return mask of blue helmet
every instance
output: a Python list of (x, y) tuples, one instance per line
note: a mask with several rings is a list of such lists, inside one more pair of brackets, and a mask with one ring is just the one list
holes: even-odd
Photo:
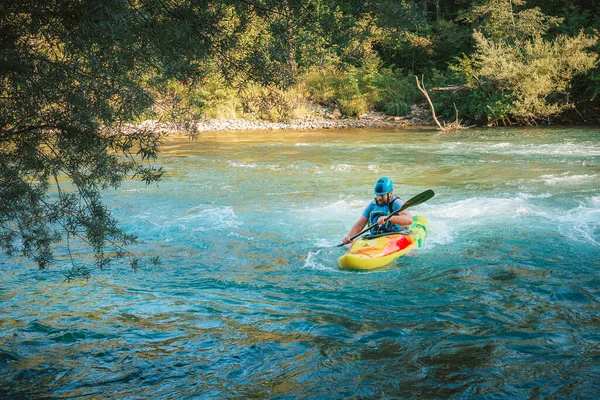
[(381, 177), (376, 183), (374, 189), (374, 194), (377, 195), (383, 195), (388, 193), (392, 191), (393, 189), (393, 184), (392, 180), (386, 177)]

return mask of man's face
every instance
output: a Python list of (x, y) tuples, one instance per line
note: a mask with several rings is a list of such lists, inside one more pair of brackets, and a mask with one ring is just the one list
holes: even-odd
[(382, 195), (376, 195), (375, 198), (377, 205), (382, 206), (388, 203), (389, 201), (389, 199), (390, 193)]

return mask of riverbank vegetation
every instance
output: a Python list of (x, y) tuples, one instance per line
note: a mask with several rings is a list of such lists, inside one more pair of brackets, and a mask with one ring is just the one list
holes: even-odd
[[(598, 64), (600, 17), (585, 5), (562, 4), (559, 8), (553, 3), (502, 0), (449, 5), (434, 1), (411, 2), (401, 5), (391, 2), (372, 2), (366, 11), (339, 4), (328, 8), (322, 3), (314, 4), (314, 16), (324, 11), (328, 18), (318, 21), (318, 29), (309, 32), (291, 26), (284, 32), (274, 29), (271, 15), (257, 17), (256, 24), (262, 28), (253, 31), (248, 40), (280, 45), (278, 80), (267, 80), (229, 79), (214, 65), (202, 80), (190, 85), (173, 81), (159, 95), (164, 108), (156, 108), (142, 117), (165, 120), (176, 118), (215, 118), (219, 119), (258, 118), (277, 121), (310, 117), (321, 107), (345, 117), (357, 117), (368, 111), (376, 111), (395, 116), (408, 114), (412, 104), (425, 101), (415, 86), (414, 76), (423, 76), (428, 87), (433, 87), (435, 108), (443, 118), (452, 120), (457, 112), (470, 123), (493, 125), (530, 125), (550, 123), (600, 123), (600, 97)], [(269, 64), (273, 61), (270, 54), (263, 54)], [(343, 30), (331, 29), (343, 25)]]
[[(598, 67), (600, 17), (596, 2), (501, 0), (483, 0), (476, 2), (407, 1), (263, 0), (228, 0), (216, 2), (189, 0), (30, 1), (6, 0), (0, 4), (0, 69), (2, 82), (0, 104), (0, 245), (6, 254), (33, 258), (42, 269), (53, 263), (56, 246), (63, 240), (89, 245), (100, 268), (113, 257), (127, 255), (126, 246), (136, 239), (122, 232), (101, 200), (101, 191), (119, 186), (123, 179), (133, 176), (150, 184), (160, 179), (163, 170), (153, 163), (159, 149), (160, 135), (154, 131), (124, 129), (124, 123), (153, 119), (180, 121), (207, 118), (254, 118), (279, 121), (303, 118), (319, 113), (355, 117), (373, 109), (390, 115), (406, 115), (413, 103), (424, 100), (414, 84), (416, 75), (423, 77), (439, 116), (453, 121), (458, 111), (462, 120), (479, 124), (600, 123), (600, 73)], [(75, 273), (85, 275), (86, 270), (73, 261)], [(131, 266), (138, 266), (137, 258), (131, 257)]]

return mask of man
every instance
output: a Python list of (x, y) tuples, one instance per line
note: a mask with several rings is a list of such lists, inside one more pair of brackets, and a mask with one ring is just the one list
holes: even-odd
[(371, 225), (377, 223), (377, 225), (371, 229), (371, 234), (385, 233), (390, 232), (397, 232), (401, 231), (402, 227), (411, 225), (413, 221), (411, 214), (405, 210), (392, 217), (385, 223), (385, 219), (389, 214), (401, 208), (404, 203), (397, 197), (393, 196), (393, 184), (392, 180), (386, 177), (382, 177), (376, 183), (374, 189), (375, 198), (365, 209), (346, 237), (342, 241), (343, 245), (351, 242), (350, 238), (362, 231), (367, 224)]

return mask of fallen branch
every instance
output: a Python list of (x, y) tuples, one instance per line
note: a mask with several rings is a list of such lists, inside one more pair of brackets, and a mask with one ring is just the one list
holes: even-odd
[[(467, 127), (463, 126), (461, 122), (458, 117), (458, 110), (455, 104), (454, 105), (456, 116), (456, 120), (449, 124), (444, 123), (444, 126), (440, 123), (436, 116), (434, 106), (427, 92), (424, 87), (423, 78), (419, 82), (419, 77), (415, 76), (417, 87), (426, 98), (431, 109), (433, 119), (437, 125), (439, 130), (444, 131), (450, 131), (470, 128), (473, 126)], [(452, 88), (435, 88), (439, 91), (444, 90), (452, 90)], [(463, 90), (462, 88), (467, 88), (463, 86), (464, 87), (453, 87), (456, 88), (460, 88), (455, 90)]]
[(451, 91), (455, 92), (457, 91), (468, 90), (469, 88), (468, 86), (464, 85), (459, 85), (461, 86), (442, 87), (431, 88), (428, 90), (433, 91)]
[(417, 87), (426, 98), (428, 102), (431, 109), (432, 115), (433, 118), (435, 122), (440, 130), (446, 130), (446, 128), (442, 126), (436, 116), (434, 107), (432, 102), (427, 92), (424, 87), (424, 84), (422, 87), (422, 78), (420, 83), (418, 76), (415, 76)]

